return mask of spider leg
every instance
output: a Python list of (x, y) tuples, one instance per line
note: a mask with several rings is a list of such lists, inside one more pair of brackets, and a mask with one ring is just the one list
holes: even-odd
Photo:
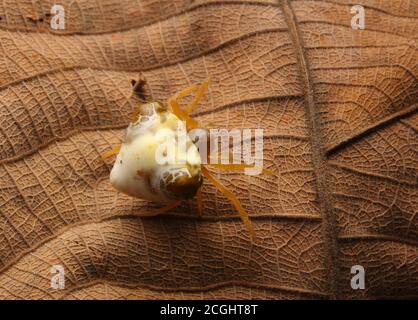
[[(198, 127), (198, 122), (190, 117), (190, 114), (197, 105), (207, 90), (209, 84), (209, 80), (205, 80), (201, 85), (194, 85), (184, 89), (177, 93), (171, 98), (170, 98), (168, 102), (170, 106), (173, 113), (182, 120), (186, 122), (187, 130), (193, 129)], [(182, 98), (194, 92), (196, 92), (194, 99), (188, 104), (184, 110), (182, 110), (178, 101)]]
[(105, 160), (110, 157), (119, 153), (120, 151), (121, 146), (117, 146), (113, 148), (110, 151), (106, 152), (100, 156), (103, 158), (101, 159)]
[(269, 170), (264, 168), (260, 168), (256, 166), (244, 164), (211, 164), (209, 163), (208, 165), (212, 166), (220, 170), (231, 171), (241, 171), (247, 168), (254, 169), (261, 169), (262, 173), (265, 174), (270, 175), (274, 175), (274, 173), (273, 172)]
[(248, 231), (250, 235), (253, 240), (255, 239), (255, 233), (247, 212), (245, 211), (240, 202), (233, 193), (228, 190), (224, 185), (211, 175), (209, 171), (203, 166), (201, 166), (202, 174), (205, 177), (220, 191), (223, 193), (234, 206), (238, 212), (240, 216), (240, 217)]
[(193, 119), (181, 109), (179, 104), (177, 100), (175, 98), (171, 98), (168, 103), (169, 103), (172, 112), (181, 120), (186, 122), (187, 131), (188, 130), (199, 127), (198, 126), (198, 122), (197, 121)]
[[(224, 171), (242, 171), (246, 169), (257, 169), (264, 174), (269, 175), (273, 175), (275, 174), (271, 170), (256, 166), (247, 164), (242, 164), (238, 163), (238, 164), (234, 163), (230, 164), (216, 163), (211, 164), (209, 159), (210, 157), (208, 154), (207, 165), (208, 165)], [(229, 159), (234, 159), (233, 153), (229, 149)]]
[(180, 205), (182, 201), (177, 201), (173, 203), (171, 203), (169, 204), (160, 208), (154, 210), (139, 214), (136, 215), (139, 217), (151, 217), (159, 215), (168, 211), (175, 208)]
[(210, 78), (206, 80), (197, 88), (195, 98), (186, 106), (185, 111), (188, 116), (194, 109), (198, 104), (201, 99), (206, 92), (208, 88), (210, 80)]
[(181, 109), (179, 104), (178, 101), (179, 100), (197, 90), (198, 90), (198, 86), (197, 85), (193, 85), (180, 91), (170, 98), (168, 102), (171, 107), (173, 113), (182, 120), (186, 120), (186, 118), (187, 114)]

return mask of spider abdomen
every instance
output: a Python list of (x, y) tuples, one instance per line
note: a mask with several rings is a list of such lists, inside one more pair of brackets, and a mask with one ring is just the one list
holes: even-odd
[(141, 105), (127, 130), (126, 136), (118, 154), (110, 175), (110, 182), (118, 190), (131, 196), (157, 202), (171, 202), (175, 200), (193, 198), (202, 183), (200, 154), (188, 135), (185, 124), (162, 104), (154, 102)]

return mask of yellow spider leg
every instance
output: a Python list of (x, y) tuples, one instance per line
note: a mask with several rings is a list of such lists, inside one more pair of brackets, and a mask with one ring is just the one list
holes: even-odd
[(224, 185), (211, 175), (209, 171), (203, 166), (201, 166), (202, 174), (205, 177), (210, 181), (211, 181), (214, 186), (226, 196), (231, 203), (232, 203), (239, 213), (241, 219), (249, 232), (252, 239), (254, 240), (255, 238), (255, 233), (247, 212), (245, 211), (240, 202), (233, 193), (228, 190)]
[(206, 92), (208, 88), (210, 79), (206, 79), (197, 89), (197, 91), (194, 99), (193, 100), (185, 109), (186, 114), (189, 115), (194, 109), (198, 104), (201, 99)]
[[(187, 130), (193, 129), (198, 127), (198, 122), (189, 116), (190, 112), (195, 108), (207, 90), (209, 84), (209, 80), (205, 80), (200, 86), (194, 85), (184, 89), (179, 92), (169, 99), (169, 104), (171, 107), (173, 113), (182, 120), (186, 122)], [(196, 96), (191, 103), (186, 106), (185, 110), (181, 110), (178, 100), (188, 95), (196, 90)]]
[(184, 117), (185, 117), (183, 112), (180, 107), (176, 99), (170, 98), (169, 100), (169, 104), (171, 108), (171, 110), (179, 119), (184, 120), (185, 120)]
[(171, 109), (172, 112), (181, 120), (186, 122), (187, 131), (188, 130), (199, 127), (198, 126), (198, 122), (191, 118), (186, 114), (182, 111), (177, 101), (172, 99), (170, 99), (169, 102)]
[(168, 211), (175, 208), (181, 204), (181, 201), (177, 201), (173, 203), (172, 203), (157, 209), (147, 212), (139, 214), (137, 214), (137, 216), (142, 217), (151, 217), (159, 215)]
[(173, 96), (173, 97), (169, 99), (169, 103), (172, 109), (172, 112), (178, 117), (182, 120), (186, 120), (186, 114), (183, 110), (182, 111), (178, 102), (181, 98), (186, 96), (195, 91), (199, 89), (197, 85), (193, 85), (180, 91)]
[(178, 100), (188, 95), (193, 92), (198, 90), (199, 88), (199, 86), (197, 85), (193, 85), (191, 86), (186, 88), (181, 90), (182, 91), (177, 92), (173, 97), (173, 99)]
[(188, 131), (192, 129), (198, 128), (199, 126), (198, 122), (190, 117), (189, 115), (185, 115), (186, 126)]
[(260, 168), (256, 166), (244, 164), (211, 164), (209, 163), (208, 165), (212, 166), (218, 169), (228, 171), (226, 170), (237, 171), (241, 171), (247, 168), (256, 169), (261, 169), (263, 174), (271, 175), (275, 175), (274, 174), (273, 172), (269, 170), (264, 168)]
[(203, 214), (202, 207), (202, 187), (200, 187), (197, 192), (196, 194), (196, 198), (198, 210), (199, 217), (202, 218)]
[(102, 159), (104, 160), (110, 157), (119, 153), (120, 151), (121, 146), (117, 146), (113, 148), (109, 151), (101, 155)]

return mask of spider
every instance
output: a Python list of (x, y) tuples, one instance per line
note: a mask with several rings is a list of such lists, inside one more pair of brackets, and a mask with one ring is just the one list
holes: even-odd
[[(204, 178), (211, 182), (232, 204), (238, 212), (241, 219), (253, 240), (255, 239), (255, 233), (248, 214), (244, 209), (236, 196), (217, 179), (213, 176), (207, 168), (208, 165), (221, 170), (242, 170), (255, 167), (245, 164), (202, 164), (199, 150), (189, 136), (190, 130), (199, 128), (199, 123), (194, 119), (190, 115), (207, 91), (210, 79), (208, 79), (199, 85), (193, 85), (180, 91), (168, 100), (168, 104), (157, 102), (140, 103), (136, 106), (131, 118), (123, 143), (102, 155), (104, 160), (116, 154), (116, 159), (110, 174), (110, 181), (115, 189), (131, 196), (165, 204), (162, 208), (139, 215), (143, 217), (155, 216), (168, 211), (178, 206), (182, 201), (196, 197), (199, 216), (202, 216), (202, 183)], [(156, 160), (156, 155), (159, 151), (162, 144), (170, 141), (175, 144), (179, 141), (172, 135), (176, 129), (185, 133), (187, 152), (176, 150), (176, 156), (182, 156), (187, 161), (171, 163), (161, 163)], [(140, 81), (132, 81), (134, 91), (141, 98), (141, 88), (145, 82), (140, 77)], [(194, 97), (184, 109), (180, 107), (180, 99), (195, 93)], [(167, 156), (167, 149), (163, 149), (162, 155)], [(262, 169), (263, 173), (273, 174), (266, 169)]]

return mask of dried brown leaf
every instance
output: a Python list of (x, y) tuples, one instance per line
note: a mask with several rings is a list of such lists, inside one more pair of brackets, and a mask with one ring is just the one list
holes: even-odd
[[(351, 30), (350, 0), (293, 1), (263, 0), (88, 1), (74, 0), (66, 14), (66, 30), (51, 31), (47, 14), (54, 1), (5, 0), (0, 8), (0, 298), (73, 299), (197, 298), (270, 299), (417, 297), (418, 287), (418, 130), (418, 2), (410, 0), (358, 0), (366, 9), (366, 30)], [(205, 183), (203, 220), (198, 219), (195, 205), (188, 202), (171, 214), (142, 220), (134, 215), (149, 208), (149, 203), (117, 193), (108, 182), (110, 165), (101, 161), (100, 154), (121, 141), (133, 104), (130, 82), (141, 71), (147, 81), (148, 95), (162, 102), (180, 89), (213, 76), (209, 96), (194, 114), (200, 121), (227, 128), (263, 128), (265, 134), (264, 153), (266, 167), (277, 175), (250, 177), (240, 174), (222, 174), (221, 180), (236, 193), (251, 216), (260, 242), (252, 243), (231, 205), (212, 187)], [(351, 266), (360, 264), (366, 269), (366, 289), (353, 291), (350, 286)], [(66, 290), (55, 290), (50, 287), (51, 265), (62, 264), (66, 272)]]

